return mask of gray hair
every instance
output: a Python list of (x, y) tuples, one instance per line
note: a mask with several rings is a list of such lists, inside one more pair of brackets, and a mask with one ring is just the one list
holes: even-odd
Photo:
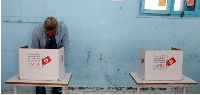
[(58, 29), (57, 28), (58, 26), (58, 22), (56, 18), (52, 17), (47, 17), (44, 23), (44, 25), (45, 29), (50, 30)]

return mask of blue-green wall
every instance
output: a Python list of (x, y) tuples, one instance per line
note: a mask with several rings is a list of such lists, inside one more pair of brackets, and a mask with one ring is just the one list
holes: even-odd
[[(19, 72), (18, 65), (19, 67), (18, 58), (18, 48), (21, 46), (27, 45), (31, 46), (31, 34), (33, 29), (37, 24), (42, 22), (44, 17), (53, 16), (60, 18), (68, 27), (69, 31), (70, 49), (68, 57), (68, 65), (66, 68), (66, 72), (71, 72), (73, 76), (70, 82), (69, 86), (73, 86), (77, 87), (81, 86), (92, 87), (132, 87), (135, 85), (128, 72), (138, 72), (138, 49), (143, 48), (149, 50), (168, 50), (172, 47), (181, 48), (184, 52), (183, 69), (183, 73), (194, 80), (200, 83), (200, 43), (199, 39), (200, 35), (200, 18), (184, 18), (180, 19), (160, 17), (156, 18), (137, 18), (138, 10), (138, 0), (120, 0), (122, 1), (110, 0), (2, 0), (1, 3), (1, 66), (1, 90), (13, 90), (13, 87), (5, 84), (5, 81), (14, 75)], [(200, 91), (200, 85), (190, 86), (188, 91)], [(34, 87), (22, 88), (28, 90), (34, 90)], [(34, 21), (29, 21), (28, 19), (38, 20), (38, 22)], [(20, 20), (20, 19), (28, 18), (24, 20)]]

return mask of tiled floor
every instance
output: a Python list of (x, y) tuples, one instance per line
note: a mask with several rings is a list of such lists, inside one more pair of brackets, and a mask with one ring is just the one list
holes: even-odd
[[(69, 91), (65, 93), (68, 94), (136, 94), (135, 90), (134, 92), (132, 91)], [(174, 92), (162, 91), (157, 92), (151, 91), (141, 91), (141, 94), (182, 94), (182, 92), (178, 91)], [(1, 91), (1, 94), (14, 94), (13, 91)], [(30, 92), (20, 91), (20, 94), (35, 94), (35, 92)], [(185, 94), (200, 94), (199, 92), (188, 92)], [(47, 92), (47, 94), (52, 94), (49, 92)]]
[[(135, 87), (107, 87), (109, 88), (103, 87), (68, 87), (66, 90), (66, 94), (136, 94), (137, 90), (137, 88)], [(142, 86), (144, 87), (140, 88), (140, 93), (143, 94), (182, 94), (182, 88), (175, 87), (171, 88), (173, 87), (167, 87), (169, 88), (165, 87), (161, 88), (162, 87), (148, 87)], [(21, 94), (35, 94), (35, 93), (34, 89), (33, 89), (29, 91), (27, 91), (22, 88), (20, 89), (23, 89), (18, 92)], [(189, 91), (192, 89), (187, 89), (186, 95), (187, 94), (200, 94), (200, 91)], [(14, 91), (7, 91), (1, 90), (1, 94), (14, 94)], [(47, 94), (51, 94), (51, 88), (46, 88), (47, 92)]]

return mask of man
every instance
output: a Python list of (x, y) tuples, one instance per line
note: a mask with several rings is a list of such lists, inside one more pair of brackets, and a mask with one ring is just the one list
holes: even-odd
[[(63, 24), (58, 22), (56, 18), (52, 17), (47, 17), (43, 24), (40, 24), (33, 29), (32, 36), (32, 48), (41, 49), (58, 49), (62, 47), (64, 47), (65, 55), (66, 58), (69, 48), (68, 46), (69, 42), (68, 35), (68, 31), (67, 26)], [(45, 87), (38, 87), (37, 85), (36, 90), (36, 94), (46, 94), (46, 91)], [(61, 88), (59, 87), (53, 87), (52, 93), (55, 94), (61, 94)], [(65, 59), (65, 63), (66, 65), (66, 61)]]

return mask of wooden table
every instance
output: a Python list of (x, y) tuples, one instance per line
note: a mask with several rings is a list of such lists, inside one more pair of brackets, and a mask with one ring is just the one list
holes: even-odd
[(179, 86), (183, 87), (183, 94), (187, 93), (186, 92), (186, 87), (191, 84), (198, 84), (197, 82), (191, 79), (184, 75), (182, 75), (182, 80), (178, 81), (149, 81), (141, 79), (137, 73), (129, 73), (130, 75), (137, 85), (137, 94), (141, 93), (140, 92), (140, 87), (141, 85), (148, 86), (177, 86), (175, 87)]
[(14, 86), (14, 92), (16, 95), (19, 91), (19, 86), (40, 86), (55, 87), (62, 87), (62, 94), (65, 94), (66, 90), (66, 86), (68, 86), (70, 80), (72, 75), (71, 73), (66, 73), (65, 77), (61, 80), (56, 81), (52, 81), (36, 80), (27, 80), (19, 79), (19, 74), (17, 74), (11, 78), (6, 81), (5, 84), (9, 84)]

